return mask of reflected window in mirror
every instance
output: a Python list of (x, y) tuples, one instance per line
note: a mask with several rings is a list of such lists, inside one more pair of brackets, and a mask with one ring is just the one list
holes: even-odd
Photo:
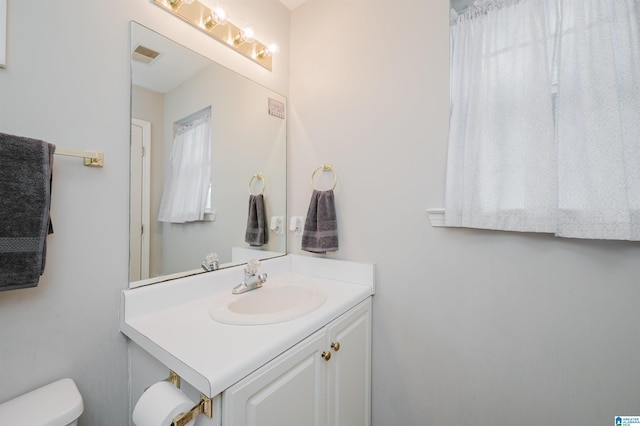
[(169, 223), (186, 223), (205, 220), (206, 207), (209, 201), (209, 214), (211, 210), (211, 167), (212, 163), (211, 154), (211, 108), (209, 107), (179, 121), (174, 124), (175, 128), (170, 158), (165, 179), (158, 217), (158, 221)]

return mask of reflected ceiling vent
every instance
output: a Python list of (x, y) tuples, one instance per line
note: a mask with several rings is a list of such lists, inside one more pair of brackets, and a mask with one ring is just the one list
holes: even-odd
[(139, 62), (149, 65), (153, 63), (160, 55), (160, 53), (142, 45), (138, 45), (134, 50), (132, 54), (132, 59)]

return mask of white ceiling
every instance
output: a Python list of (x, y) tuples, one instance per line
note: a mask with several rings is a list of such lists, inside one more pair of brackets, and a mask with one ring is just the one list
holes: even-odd
[(308, 0), (279, 0), (281, 3), (291, 10), (295, 9), (303, 3), (307, 1)]
[(132, 50), (141, 45), (161, 53), (149, 66), (135, 61), (131, 61), (132, 73), (132, 83), (162, 93), (166, 93), (211, 63), (209, 59), (202, 56), (181, 45), (170, 40), (159, 34), (147, 29), (143, 29), (136, 25), (131, 28)]

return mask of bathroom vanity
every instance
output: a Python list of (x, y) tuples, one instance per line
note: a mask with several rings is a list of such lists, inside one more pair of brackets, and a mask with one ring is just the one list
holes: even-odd
[[(196, 425), (369, 425), (370, 421), (371, 298), (374, 291), (374, 265), (303, 256), (289, 255), (261, 262), (261, 271), (269, 274), (264, 287), (241, 295), (239, 299), (229, 299), (230, 290), (242, 280), (244, 272), (241, 266), (149, 286), (123, 290), (121, 307), (121, 331), (135, 344), (132, 353), (148, 358), (149, 362), (133, 362), (131, 374), (138, 383), (144, 375), (148, 386), (164, 378), (172, 370), (182, 378), (183, 386), (213, 399), (213, 418), (198, 417)], [(302, 305), (307, 299), (298, 286), (323, 295), (321, 303), (299, 310), (286, 304)], [(240, 316), (218, 319), (216, 311), (225, 303)], [(140, 396), (132, 385), (132, 407)], [(149, 371), (146, 364), (157, 366)]]

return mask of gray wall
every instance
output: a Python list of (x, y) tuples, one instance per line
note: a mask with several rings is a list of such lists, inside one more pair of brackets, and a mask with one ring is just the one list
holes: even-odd
[(170, 15), (148, 0), (70, 1), (22, 0), (8, 2), (7, 68), (0, 70), (0, 131), (42, 139), (66, 148), (104, 151), (106, 166), (102, 169), (84, 168), (80, 159), (55, 156), (52, 215), (55, 233), (49, 237), (46, 271), (37, 288), (0, 293), (0, 402), (62, 377), (72, 377), (76, 382), (85, 400), (85, 411), (80, 420), (81, 425), (128, 425), (127, 343), (118, 330), (119, 291), (128, 285), (129, 126), (130, 102), (129, 75), (129, 21), (134, 20), (166, 35), (281, 93), (288, 94), (288, 43), (289, 11), (275, 0), (244, 0), (233, 3), (233, 16), (244, 17), (281, 46), (282, 54), (274, 59), (274, 72), (267, 71)]
[[(161, 11), (148, 0), (118, 0), (110, 2), (23, 0), (9, 2), (7, 69), (0, 71), (0, 131), (44, 139), (68, 148), (103, 150), (106, 158), (105, 169), (82, 168), (77, 159), (56, 157), (52, 215), (57, 234), (50, 236), (47, 269), (38, 288), (0, 294), (0, 402), (65, 375), (76, 379), (86, 403), (81, 425), (127, 425), (127, 346), (117, 327), (118, 292), (128, 284), (128, 172), (129, 102), (128, 21), (133, 19), (203, 53), (281, 93), (290, 94), (289, 214), (304, 215), (310, 195), (309, 176), (318, 165), (332, 162), (340, 178), (336, 190), (342, 249), (328, 257), (376, 262), (378, 291), (374, 307), (374, 425), (506, 424), (516, 417), (521, 425), (560, 424), (609, 424), (614, 415), (640, 412), (640, 344), (638, 340), (640, 249), (637, 243), (565, 240), (536, 235), (430, 228), (424, 209), (442, 206), (446, 155), (448, 87), (448, 0), (378, 0), (373, 3), (363, 0), (312, 0), (291, 13), (291, 53), (289, 49), (289, 13), (274, 0), (237, 1), (238, 15), (269, 31), (282, 47), (271, 74)], [(300, 239), (290, 237), (292, 252), (299, 252)]]
[[(539, 235), (430, 227), (424, 209), (443, 206), (448, 124), (448, 0), (311, 0), (292, 12), (290, 114), (298, 119), (291, 127), (290, 214), (304, 216), (310, 195), (309, 177), (318, 164), (332, 163), (340, 178), (336, 190), (341, 249), (329, 257), (376, 262), (377, 278), (373, 315), (373, 420), (375, 426), (467, 424), (480, 425), (610, 425), (615, 414), (640, 413), (640, 340), (638, 336), (640, 288), (640, 247), (639, 243), (571, 240)], [(300, 239), (292, 238), (290, 250), (299, 253)]]

